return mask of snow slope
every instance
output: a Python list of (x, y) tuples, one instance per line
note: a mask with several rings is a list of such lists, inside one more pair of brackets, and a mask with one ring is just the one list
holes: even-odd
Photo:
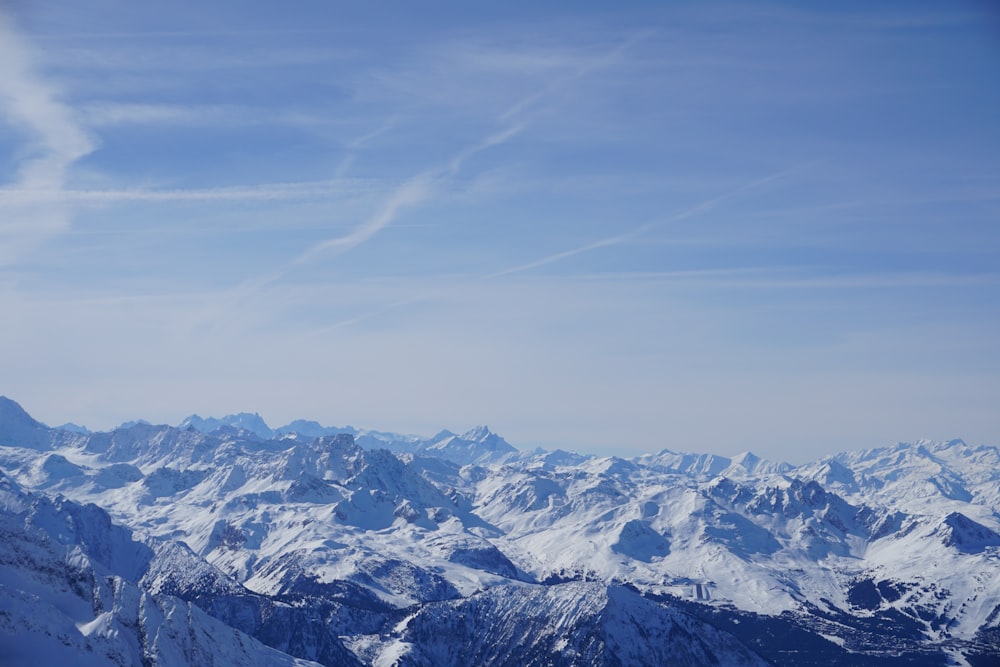
[(106, 513), (94, 506), (81, 506), (66, 500), (51, 500), (24, 492), (8, 477), (0, 476), (0, 629), (0, 664), (11, 667), (45, 664), (102, 665), (116, 664), (207, 665), (252, 667), (317, 664), (288, 656), (209, 616), (198, 607), (170, 595), (156, 594), (140, 588), (138, 578), (155, 557), (152, 548), (131, 539), (130, 531), (112, 523)]
[[(235, 643), (262, 642), (286, 657), (328, 664), (664, 664), (665, 657), (699, 664), (996, 664), (1000, 657), (1000, 450), (958, 442), (916, 443), (842, 454), (794, 468), (746, 453), (734, 458), (664, 451), (630, 460), (555, 452), (520, 453), (486, 427), (423, 438), (325, 427), (301, 420), (272, 431), (253, 413), (215, 420), (190, 418), (184, 428), (137, 423), (104, 434), (48, 429), (7, 399), (0, 401), (0, 469), (6, 473), (10, 545), (21, 544), (38, 532), (22, 521), (30, 505), (46, 539), (45, 556), (8, 566), (5, 593), (7, 631), (68, 638), (75, 650), (156, 652), (144, 636), (162, 626), (164, 665), (193, 656), (200, 630), (189, 629), (187, 644), (177, 639), (181, 615), (202, 628), (216, 622)], [(73, 601), (73, 574), (44, 578), (74, 549), (129, 595), (111, 616)], [(37, 573), (30, 589), (14, 586), (23, 568)], [(38, 614), (58, 625), (30, 630)], [(7, 562), (16, 547), (3, 546)]]

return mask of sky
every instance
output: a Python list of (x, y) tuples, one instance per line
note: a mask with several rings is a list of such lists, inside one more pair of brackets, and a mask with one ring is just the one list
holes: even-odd
[(628, 456), (664, 449), (732, 455), (744, 451), (796, 463), (840, 451), (928, 438), (1000, 445), (1000, 11), (989, 2), (828, 3), (500, 2), (138, 2), (89, 0), (77, 3), (5, 2), (0, 10), (0, 390), (45, 423), (107, 429), (129, 419), (175, 424), (194, 412), (206, 417), (256, 410), (274, 427), (298, 419), (424, 435), (487, 424), (515, 445)]

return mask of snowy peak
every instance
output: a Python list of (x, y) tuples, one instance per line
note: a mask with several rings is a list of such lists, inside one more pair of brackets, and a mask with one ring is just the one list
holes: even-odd
[(995, 547), (1000, 546), (1000, 534), (958, 512), (952, 512), (943, 519), (935, 532), (942, 540), (945, 546), (954, 547), (964, 553), (981, 553), (989, 547)]
[(50, 445), (50, 429), (34, 419), (16, 402), (4, 396), (0, 396), (0, 445), (28, 447), (34, 449), (48, 449)]
[(732, 458), (729, 466), (723, 474), (731, 476), (736, 476), (744, 474), (756, 475), (765, 474), (781, 474), (789, 471), (793, 468), (789, 464), (769, 461), (748, 451), (740, 454)]
[(478, 442), (483, 443), (491, 440), (495, 440), (499, 438), (496, 434), (491, 432), (488, 426), (484, 425), (479, 425), (467, 431), (461, 435), (461, 439), (473, 442)]
[[(993, 446), (971, 446), (959, 439), (945, 442), (919, 441), (915, 443), (899, 443), (891, 447), (840, 453), (828, 460), (850, 470), (858, 484), (858, 489), (850, 489), (849, 485), (841, 485), (841, 492), (872, 498), (900, 510), (916, 514), (939, 514), (942, 501), (956, 511), (968, 502), (978, 506), (1000, 506), (1000, 449)], [(972, 509), (975, 520), (981, 520), (987, 515)], [(815, 463), (802, 467), (815, 470)]]
[[(258, 414), (245, 413), (214, 420), (191, 417), (184, 428), (145, 425), (86, 435), (48, 429), (5, 402), (0, 421), (41, 437), (42, 448), (32, 448), (30, 437), (0, 449), (0, 621), (0, 656), (27, 631), (34, 642), (70, 636), (73, 653), (98, 656), (88, 664), (141, 664), (209, 664), (170, 638), (219, 639), (218, 646), (236, 656), (235, 640), (261, 664), (291, 664), (279, 654), (261, 653), (252, 636), (289, 655), (330, 665), (382, 665), (567, 664), (751, 664), (798, 665), (996, 664), (1000, 587), (1000, 450), (957, 442), (924, 442), (832, 457), (794, 468), (746, 454), (731, 458), (666, 451), (629, 460), (549, 451), (522, 455), (486, 426), (424, 438), (369, 431), (332, 433), (316, 422), (296, 421), (267, 439), (250, 428), (267, 428)], [(161, 644), (183, 658), (156, 660), (155, 633)], [(104, 659), (107, 645), (136, 649)], [(985, 660), (964, 659), (983, 648)], [(218, 658), (213, 665), (245, 664)], [(32, 576), (32, 589), (17, 588)]]
[(22, 407), (19, 403), (5, 396), (0, 396), (0, 424), (7, 425), (18, 425), (32, 427), (45, 427), (41, 423), (32, 418)]
[(499, 435), (491, 431), (486, 425), (473, 428), (459, 436), (459, 440), (477, 444), (483, 450), (499, 455), (512, 454), (517, 453), (517, 449), (508, 443)]
[(181, 422), (178, 427), (183, 429), (190, 427), (207, 434), (212, 433), (226, 427), (248, 431), (265, 440), (273, 438), (276, 434), (265, 422), (258, 413), (248, 413), (244, 412), (225, 416), (221, 418), (203, 418), (196, 414), (190, 416)]
[(87, 427), (70, 422), (68, 422), (54, 428), (60, 430), (67, 431), (83, 435), (88, 435), (92, 433)]
[(782, 474), (792, 470), (792, 466), (786, 463), (768, 461), (748, 451), (731, 458), (710, 454), (677, 453), (669, 449), (663, 449), (655, 454), (639, 456), (632, 460), (642, 465), (654, 467), (663, 471), (709, 478), (721, 475), (729, 477), (741, 477), (749, 475)]
[(731, 459), (721, 456), (709, 454), (701, 454), (679, 453), (668, 449), (664, 449), (655, 454), (640, 456), (633, 460), (639, 464), (667, 472), (691, 475), (698, 477), (710, 478), (723, 473), (731, 465)]
[(842, 489), (848, 492), (857, 492), (859, 488), (857, 479), (852, 471), (841, 463), (833, 459), (826, 462), (816, 473), (814, 479), (825, 486), (836, 489)]
[(314, 438), (344, 433), (353, 435), (357, 435), (357, 430), (349, 426), (344, 428), (324, 426), (318, 422), (313, 420), (298, 419), (291, 422), (274, 430), (275, 435), (282, 436), (294, 434)]
[(549, 451), (539, 448), (530, 453), (532, 454), (526, 460), (539, 462), (549, 467), (570, 466), (574, 466), (582, 464), (594, 458), (592, 455), (584, 455), (560, 449)]
[(448, 431), (443, 431), (417, 449), (418, 453), (446, 458), (462, 465), (502, 462), (516, 454), (519, 451), (486, 426), (478, 426), (458, 436)]

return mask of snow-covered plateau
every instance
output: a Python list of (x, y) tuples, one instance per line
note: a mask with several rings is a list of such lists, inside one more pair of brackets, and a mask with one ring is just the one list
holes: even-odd
[(1000, 449), (958, 441), (912, 443), (840, 454), (796, 467), (744, 454), (733, 458), (663, 451), (629, 460), (546, 451), (520, 452), (485, 427), (422, 438), (298, 421), (273, 430), (253, 413), (208, 420), (193, 415), (178, 427), (135, 422), (106, 433), (71, 425), (52, 429), (33, 419), (15, 402), (0, 396), (0, 665), (408, 665), (1000, 665)]

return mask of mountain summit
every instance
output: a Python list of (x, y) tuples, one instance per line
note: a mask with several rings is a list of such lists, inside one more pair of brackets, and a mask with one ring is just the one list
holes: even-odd
[(473, 428), (461, 435), (456, 435), (446, 431), (439, 433), (435, 438), (418, 448), (418, 453), (437, 455), (464, 465), (476, 463), (501, 462), (517, 454), (518, 450), (483, 424)]
[(249, 413), (243, 412), (226, 416), (221, 418), (203, 418), (196, 414), (189, 416), (179, 424), (179, 428), (191, 427), (203, 433), (211, 433), (226, 427), (248, 431), (264, 439), (272, 439), (276, 433), (269, 427), (258, 413)]
[(47, 427), (33, 418), (15, 401), (5, 396), (0, 396), (0, 445), (13, 445), (38, 449), (48, 449), (50, 440)]
[(957, 441), (916, 443), (838, 455), (796, 467), (742, 454), (733, 458), (663, 451), (629, 460), (558, 452), (520, 452), (486, 426), (421, 438), (374, 431), (329, 433), (315, 422), (292, 422), (320, 437), (289, 431), (269, 439), (257, 413), (188, 420), (184, 428), (138, 424), (109, 432), (81, 433), (45, 427), (8, 399), (1, 399), (0, 421), (0, 663), (20, 666), (80, 653), (83, 665), (120, 664), (313, 665), (652, 665), (680, 661), (693, 665), (858, 665), (870, 667), (1000, 663), (1000, 449)]

